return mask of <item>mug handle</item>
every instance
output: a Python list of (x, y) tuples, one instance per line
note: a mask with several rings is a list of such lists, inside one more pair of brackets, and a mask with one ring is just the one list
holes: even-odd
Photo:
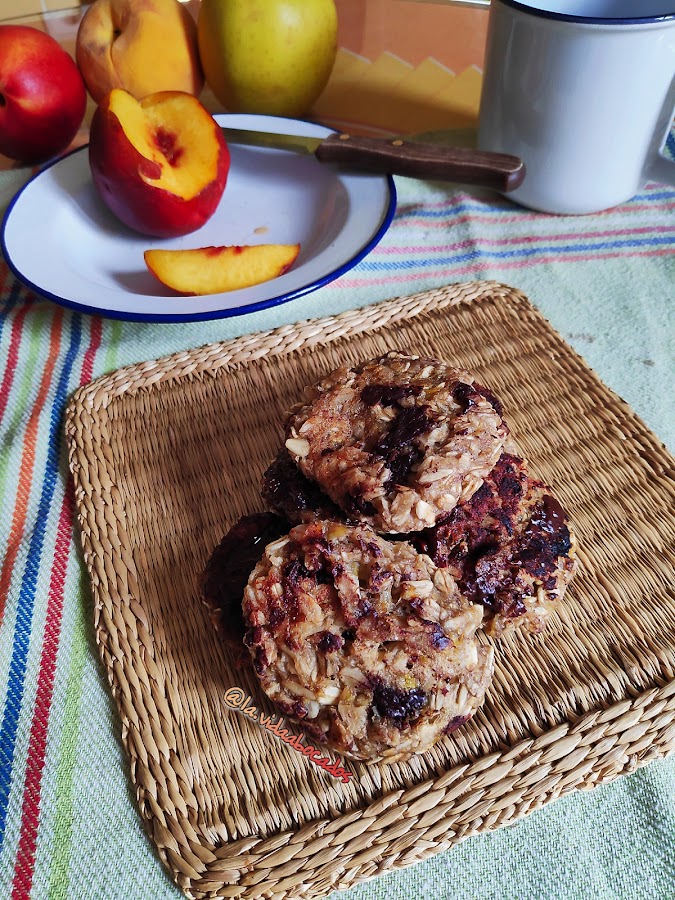
[(645, 173), (647, 179), (675, 186), (675, 160), (667, 158), (661, 151), (671, 132), (675, 110), (675, 76), (666, 97), (665, 103), (654, 134), (653, 151), (647, 164)]

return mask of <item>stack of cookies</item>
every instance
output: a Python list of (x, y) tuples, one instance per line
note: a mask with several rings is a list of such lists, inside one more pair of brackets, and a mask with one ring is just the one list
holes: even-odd
[(399, 762), (426, 750), (469, 719), (481, 705), (492, 678), (494, 662), (493, 640), (516, 627), (539, 633), (560, 601), (575, 570), (574, 538), (565, 512), (548, 487), (531, 476), (511, 437), (499, 399), (472, 376), (441, 361), (394, 352), (351, 368), (341, 367), (305, 391), (305, 397), (285, 415), (285, 444), (264, 475), (261, 493), (270, 511), (245, 517), (232, 528), (210, 557), (203, 579), (204, 597), (220, 635), (234, 650), (244, 647), (263, 690), (283, 715), (300, 723), (307, 736), (351, 758), (371, 762)]

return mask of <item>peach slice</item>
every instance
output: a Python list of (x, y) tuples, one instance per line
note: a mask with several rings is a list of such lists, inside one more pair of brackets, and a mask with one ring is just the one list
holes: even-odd
[(189, 295), (205, 295), (230, 291), (248, 287), (270, 280), (286, 272), (297, 258), (300, 248), (299, 244), (263, 244), (239, 246), (217, 246), (180, 250), (153, 249), (145, 251), (144, 258), (148, 269), (163, 284), (182, 294)]
[(139, 101), (123, 89), (113, 89), (94, 112), (90, 131), (89, 161), (94, 184), (106, 205), (126, 225), (142, 233), (163, 237), (184, 235), (201, 227), (215, 212), (226, 185), (230, 162), (229, 151), (220, 127), (196, 97), (185, 92), (169, 91), (152, 94)]

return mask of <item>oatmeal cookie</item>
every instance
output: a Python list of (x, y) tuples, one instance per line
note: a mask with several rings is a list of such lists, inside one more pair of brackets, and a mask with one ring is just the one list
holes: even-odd
[(265, 693), (286, 716), (300, 723), (308, 736), (356, 760), (397, 762), (430, 748), (437, 740), (470, 718), (482, 701), (492, 675), (493, 649), (480, 645), (475, 635), (483, 617), (483, 607), (464, 599), (447, 570), (439, 570), (426, 555), (418, 554), (409, 543), (383, 540), (368, 526), (321, 521), (294, 527), (289, 534), (268, 545), (244, 592), (243, 610), (247, 629), (245, 638), (257, 676)]
[(486, 609), (485, 630), (495, 638), (519, 625), (534, 633), (542, 631), (563, 595), (576, 569), (575, 542), (567, 514), (547, 486), (529, 475), (524, 460), (505, 452), (471, 499), (462, 502), (433, 528), (409, 536), (419, 551), (428, 554), (436, 565), (450, 572), (464, 594), (472, 601), (482, 603)]
[[(294, 525), (322, 520), (329, 520), (350, 522), (345, 513), (312, 481), (298, 468), (286, 449), (282, 448), (275, 459), (264, 473), (261, 493), (263, 498), (270, 507)], [(356, 520), (352, 520), (350, 524), (357, 524)]]
[(262, 556), (266, 545), (287, 533), (290, 526), (286, 519), (273, 513), (266, 512), (244, 516), (230, 529), (208, 559), (202, 578), (202, 597), (214, 626), (224, 644), (237, 656), (241, 653), (245, 629), (242, 611), (242, 597), (250, 575)]
[(470, 498), (496, 463), (508, 434), (498, 399), (468, 374), (439, 361), (394, 352), (351, 368), (341, 367), (306, 392), (305, 400), (290, 409), (285, 422), (285, 445), (293, 460), (348, 516), (371, 525), (377, 531), (387, 533), (413, 532), (435, 525), (439, 517), (453, 509), (459, 501)]

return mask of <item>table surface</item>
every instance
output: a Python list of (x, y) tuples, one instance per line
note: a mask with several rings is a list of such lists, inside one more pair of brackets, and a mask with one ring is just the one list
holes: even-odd
[[(673, 390), (675, 317), (675, 189), (650, 182), (628, 203), (594, 216), (560, 217), (532, 213), (491, 192), (396, 178), (398, 201), (395, 219), (381, 243), (351, 271), (316, 292), (276, 308), (235, 318), (179, 325), (120, 322), (67, 311), (23, 287), (0, 258), (0, 740), (0, 893), (17, 898), (180, 898), (141, 827), (120, 742), (120, 725), (94, 645), (90, 592), (77, 541), (62, 422), (63, 407), (76, 387), (120, 366), (239, 335), (359, 307), (449, 283), (492, 278), (523, 290), (567, 341), (671, 448), (675, 443)], [(660, 900), (675, 897), (675, 758), (671, 757), (589, 793), (565, 796), (511, 827), (472, 839), (423, 863), (345, 892), (349, 900), (435, 897), (480, 900), (503, 898)], [(453, 9), (446, 4), (387, 0), (399, 12), (398, 30), (392, 27), (385, 0), (359, 6), (344, 0), (339, 64), (333, 82), (315, 109), (316, 117), (335, 126), (348, 121), (365, 131), (410, 133), (473, 128), (476, 113), (485, 12)], [(5, 162), (0, 177), (0, 208), (4, 208), (32, 171)], [(79, 13), (48, 13), (40, 23), (69, 46)], [(439, 61), (438, 23), (457, 35), (467, 34)], [(405, 42), (405, 15), (418, 22), (415, 39)], [(667, 146), (675, 156), (675, 133)]]

